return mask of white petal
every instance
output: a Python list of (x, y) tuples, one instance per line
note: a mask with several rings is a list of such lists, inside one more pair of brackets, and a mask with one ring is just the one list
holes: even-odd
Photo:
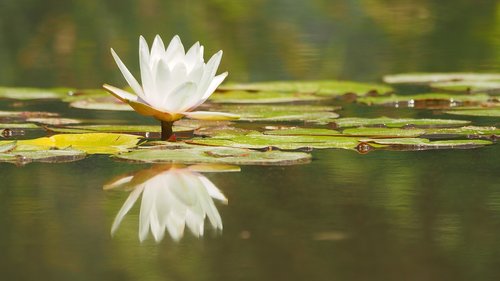
[(157, 102), (156, 91), (154, 84), (154, 78), (153, 78), (150, 66), (150, 58), (149, 49), (147, 43), (141, 35), (140, 40), (139, 57), (140, 61), (141, 77), (142, 84), (144, 92), (144, 98), (148, 103), (153, 104)]
[(239, 115), (231, 114), (230, 113), (202, 111), (195, 111), (193, 112), (183, 112), (183, 114), (187, 116), (189, 118), (201, 120), (209, 120), (216, 121), (233, 120), (238, 119), (241, 117)]
[(210, 86), (211, 82), (215, 76), (216, 72), (221, 60), (223, 52), (219, 51), (211, 57), (211, 58), (206, 65), (205, 68), (199, 87), (199, 89), (203, 91), (205, 93), (209, 86)]
[(130, 72), (123, 62), (121, 60), (113, 49), (111, 49), (111, 52), (114, 59), (122, 74), (127, 82), (136, 94), (142, 97), (144, 96), (143, 90), (138, 82)]
[(226, 72), (214, 77), (209, 86), (204, 92), (199, 92), (204, 89), (202, 89), (198, 88), (198, 95), (202, 95), (203, 96), (199, 97), (195, 104), (190, 104), (188, 111), (194, 110), (196, 108), (207, 100), (215, 90), (223, 81), (227, 76), (229, 74)]
[(172, 69), (172, 66), (176, 64), (179, 60), (183, 59), (184, 55), (185, 55), (184, 48), (180, 39), (178, 35), (175, 35), (169, 44), (166, 50), (164, 58), (169, 62), (169, 65)]
[(199, 62), (199, 56), (200, 46), (199, 42), (196, 42), (188, 51), (185, 56), (185, 62), (188, 72), (192, 72), (191, 71)]
[(114, 95), (119, 99), (125, 102), (132, 101), (138, 102), (139, 101), (139, 97), (128, 92), (119, 88), (106, 84), (104, 84), (103, 87), (105, 89)]
[(190, 103), (190, 99), (194, 96), (194, 93), (196, 93), (197, 85), (191, 82), (185, 82), (177, 87), (175, 90), (170, 93), (168, 97), (163, 104), (166, 109), (172, 112), (181, 112), (185, 110), (188, 103)]
[(151, 56), (150, 60), (155, 61), (156, 61), (163, 57), (165, 52), (165, 47), (163, 42), (160, 36), (158, 35), (156, 35), (151, 49)]
[(226, 204), (227, 204), (228, 200), (224, 195), (209, 179), (204, 176), (200, 176), (199, 179), (203, 184), (209, 195), (213, 198), (221, 201)]
[(168, 95), (171, 81), (171, 72), (168, 66), (167, 62), (162, 59), (158, 62), (158, 64), (157, 71), (155, 79), (156, 79), (156, 86), (158, 95), (162, 97), (163, 101), (167, 95)]

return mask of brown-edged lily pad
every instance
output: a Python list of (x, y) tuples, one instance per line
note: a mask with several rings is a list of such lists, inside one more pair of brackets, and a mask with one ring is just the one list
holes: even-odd
[(15, 151), (8, 153), (0, 153), (0, 162), (9, 162), (14, 163), (18, 165), (23, 165), (32, 162), (57, 163), (61, 163), (77, 161), (82, 159), (86, 157), (86, 153), (83, 151), (69, 148), (67, 149), (53, 149), (43, 150), (21, 151)]

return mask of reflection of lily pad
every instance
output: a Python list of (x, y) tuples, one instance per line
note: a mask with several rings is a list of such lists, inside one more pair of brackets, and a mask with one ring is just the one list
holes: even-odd
[(9, 153), (0, 153), (0, 162), (12, 162), (18, 164), (26, 164), (32, 162), (59, 163), (70, 162), (80, 160), (86, 157), (86, 153), (80, 150), (70, 149), (51, 149), (49, 150), (20, 151), (16, 151)]
[(440, 90), (457, 92), (470, 93), (487, 93), (491, 94), (500, 92), (500, 81), (454, 81), (448, 82), (432, 83), (430, 86), (436, 90)]
[(464, 149), (469, 148), (474, 148), (492, 144), (492, 141), (482, 140), (447, 140), (431, 141), (427, 139), (421, 138), (390, 138), (386, 139), (366, 139), (361, 141), (368, 143), (373, 143), (398, 148), (413, 150), (440, 149), (453, 149), (460, 148)]
[(464, 81), (462, 80), (473, 81), (500, 80), (500, 73), (403, 73), (401, 74), (387, 75), (383, 77), (384, 82), (392, 84), (426, 84), (438, 82), (457, 81)]
[(197, 163), (219, 163), (241, 165), (286, 165), (306, 163), (310, 161), (311, 156), (307, 153), (295, 152), (270, 151), (262, 152), (237, 148), (206, 147), (200, 146), (184, 146), (183, 148), (173, 149), (147, 149), (124, 153), (114, 156), (118, 159), (150, 163), (157, 163), (161, 162), (190, 164)]
[(119, 100), (112, 96), (105, 96), (101, 97), (97, 97), (79, 100), (74, 101), (70, 103), (71, 107), (82, 109), (100, 110), (123, 111), (133, 111), (133, 109), (127, 104)]
[(243, 106), (231, 105), (224, 105), (217, 108), (218, 110), (239, 114), (242, 121), (300, 121), (321, 124), (326, 124), (336, 119), (339, 115), (332, 111), (340, 108), (338, 107), (313, 105), (247, 105)]
[(232, 90), (255, 91), (270, 91), (281, 92), (304, 93), (314, 93), (318, 95), (331, 96), (336, 96), (348, 93), (353, 93), (359, 95), (363, 95), (369, 93), (383, 93), (392, 92), (391, 88), (383, 85), (345, 81), (324, 80), (322, 81), (284, 81), (262, 82), (242, 84), (228, 84), (218, 88), (221, 90)]
[(0, 98), (4, 98), (24, 100), (41, 99), (60, 99), (64, 98), (71, 89), (64, 88), (44, 89), (32, 88), (10, 87), (0, 87)]
[(245, 103), (253, 104), (262, 103), (280, 103), (306, 101), (312, 101), (325, 100), (325, 97), (321, 97), (306, 93), (293, 93), (283, 92), (261, 91), (256, 92), (240, 91), (228, 91), (226, 92), (219, 92), (215, 93), (210, 97), (210, 101), (216, 103), (236, 103), (234, 104)]
[(487, 108), (483, 109), (459, 109), (447, 111), (445, 113), (449, 114), (458, 115), (473, 116), (494, 117), (500, 117), (500, 108)]
[(470, 123), (470, 121), (462, 120), (438, 119), (427, 119), (399, 118), (395, 119), (386, 117), (370, 118), (347, 117), (345, 118), (340, 118), (335, 120), (333, 124), (340, 128), (351, 127), (370, 126), (374, 126), (399, 127), (412, 126), (423, 127), (433, 127), (456, 126), (460, 126), (465, 125)]
[[(91, 133), (87, 134), (63, 134), (28, 140), (18, 140), (17, 143), (16, 151), (45, 150), (53, 148), (63, 149), (70, 148), (84, 151), (89, 154), (112, 154), (125, 151), (135, 146), (138, 142), (140, 138), (139, 136), (123, 134), (101, 133)], [(8, 143), (7, 141), (0, 141), (0, 145)]]
[(420, 108), (433, 107), (446, 107), (455, 106), (459, 104), (467, 104), (471, 103), (476, 104), (487, 102), (493, 98), (491, 96), (484, 94), (467, 95), (463, 94), (431, 93), (428, 93), (426, 94), (408, 95), (400, 96), (402, 95), (379, 96), (375, 96), (361, 97), (357, 99), (357, 102), (369, 105), (395, 105), (399, 106)]

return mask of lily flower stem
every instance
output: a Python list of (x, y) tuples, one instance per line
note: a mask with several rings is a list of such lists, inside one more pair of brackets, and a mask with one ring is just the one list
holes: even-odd
[(169, 122), (165, 121), (161, 121), (161, 140), (163, 141), (167, 141), (173, 135), (173, 131), (172, 126), (173, 128), (173, 122), (171, 121)]

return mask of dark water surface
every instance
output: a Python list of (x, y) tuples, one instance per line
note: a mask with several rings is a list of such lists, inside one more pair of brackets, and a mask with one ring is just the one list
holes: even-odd
[[(500, 280), (500, 146), (494, 145), (480, 149), (407, 152), (375, 151), (364, 155), (344, 150), (316, 150), (311, 164), (283, 167), (243, 166), (241, 172), (203, 174), (228, 198), (228, 205), (213, 200), (224, 225), (223, 231), (214, 231), (206, 220), (205, 235), (196, 239), (187, 228), (180, 242), (173, 241), (168, 234), (157, 244), (151, 235), (141, 244), (138, 238), (140, 199), (125, 217), (113, 237), (110, 233), (113, 221), (129, 195), (129, 191), (103, 190), (103, 185), (119, 175), (151, 168), (147, 165), (118, 162), (103, 156), (93, 156), (78, 162), (59, 164), (32, 163), (22, 167), (0, 162), (0, 280)], [(0, 84), (16, 86), (67, 86), (87, 88), (99, 87), (104, 82), (120, 85), (124, 82), (109, 53), (112, 45), (137, 74), (137, 38), (140, 33), (151, 39), (158, 32), (166, 39), (177, 33), (189, 45), (199, 39), (206, 47), (208, 54), (222, 48), (225, 52), (221, 69), (227, 69), (233, 81), (340, 78), (361, 81), (378, 81), (383, 74), (408, 71), (500, 71), (500, 3), (496, 1), (360, 1), (161, 1), (157, 0), (129, 1), (7, 1), (0, 2)], [(28, 103), (25, 108), (61, 112), (66, 117), (111, 119), (146, 124), (154, 121), (129, 113), (93, 112), (71, 109), (60, 103)], [(422, 110), (375, 108), (351, 105), (339, 112), (342, 116), (449, 117)], [(497, 118), (468, 118), (478, 124), (499, 125)], [(16, 110), (12, 102), (0, 102), (0, 110)]]

